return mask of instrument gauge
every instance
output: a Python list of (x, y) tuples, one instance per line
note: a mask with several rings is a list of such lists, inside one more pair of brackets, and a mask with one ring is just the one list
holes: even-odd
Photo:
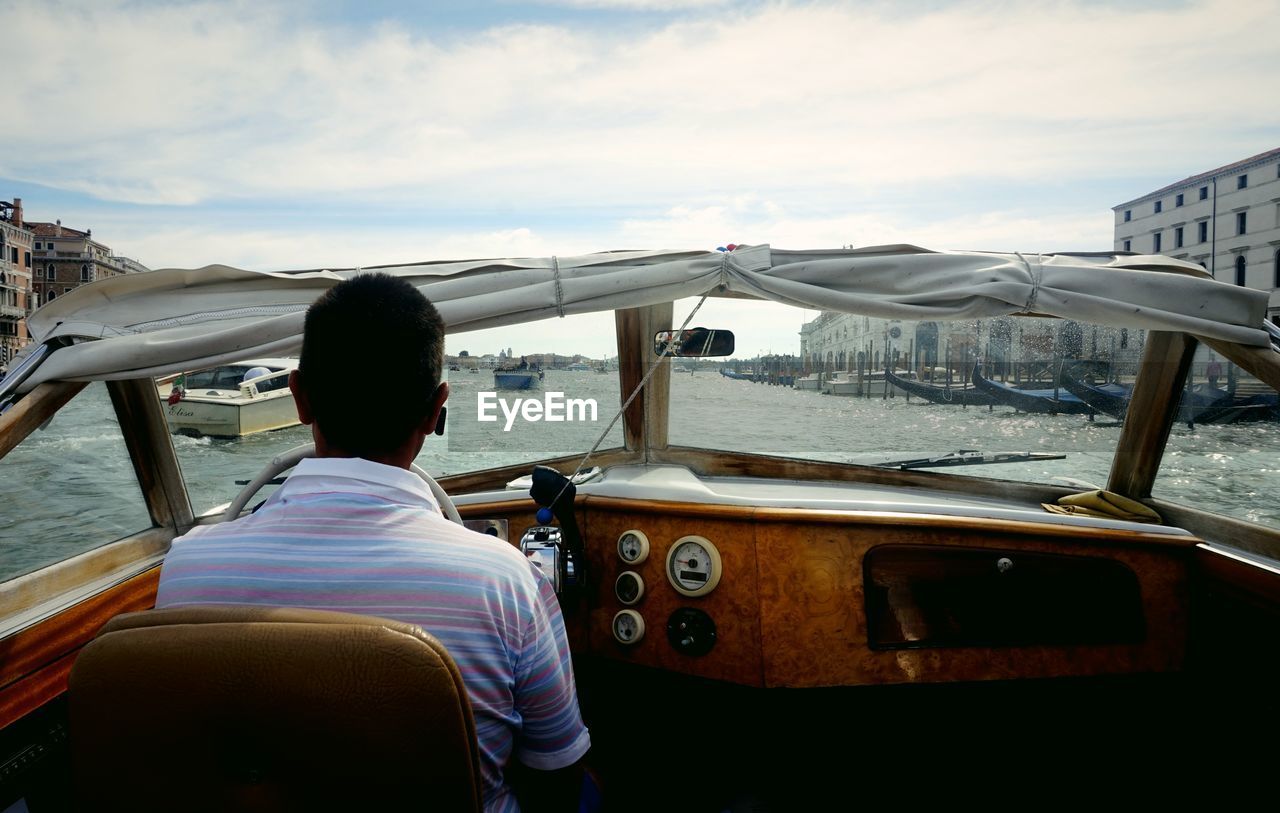
[(650, 545), (647, 536), (639, 530), (627, 530), (619, 538), (617, 544), (618, 555), (626, 564), (637, 565), (645, 561), (649, 555)]
[(615, 595), (623, 605), (634, 605), (643, 597), (645, 590), (645, 585), (642, 577), (634, 571), (625, 571), (618, 576), (615, 582)]
[(690, 597), (704, 596), (714, 590), (721, 578), (722, 566), (720, 554), (714, 545), (704, 537), (692, 535), (678, 539), (668, 552), (666, 563), (667, 577), (673, 588), (682, 595)]
[(645, 626), (643, 618), (637, 611), (630, 609), (625, 609), (620, 611), (613, 617), (612, 626), (613, 635), (619, 643), (627, 646), (636, 645), (645, 635)]

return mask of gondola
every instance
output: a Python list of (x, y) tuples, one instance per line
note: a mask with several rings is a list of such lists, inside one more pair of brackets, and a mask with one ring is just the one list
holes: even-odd
[(933, 403), (950, 405), (971, 406), (987, 406), (999, 403), (991, 394), (972, 387), (955, 387), (941, 386), (912, 381), (898, 376), (886, 369), (885, 374), (886, 378), (893, 386), (906, 393), (920, 397)]
[(1056, 391), (1052, 389), (1042, 389), (1030, 390), (1020, 389), (984, 378), (981, 373), (979, 365), (975, 365), (972, 375), (972, 381), (977, 389), (991, 396), (998, 403), (1013, 407), (1021, 412), (1045, 414), (1091, 414), (1096, 411), (1087, 403), (1063, 388)]

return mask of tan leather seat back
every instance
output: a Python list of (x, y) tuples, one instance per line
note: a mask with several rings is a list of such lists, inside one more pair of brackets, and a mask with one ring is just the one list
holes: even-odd
[(441, 643), (415, 626), (373, 617), (305, 610), (241, 607), (201, 607), (149, 611), (116, 617), (80, 654), (70, 677), (70, 729), (77, 788), (84, 810), (105, 810), (481, 810), (481, 793), (478, 744), (470, 706), (459, 671)]

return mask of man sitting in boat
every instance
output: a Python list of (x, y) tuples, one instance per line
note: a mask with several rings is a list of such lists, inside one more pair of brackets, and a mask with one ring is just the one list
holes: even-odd
[[(514, 546), (447, 521), (426, 484), (408, 469), (435, 428), (449, 392), (442, 380), (444, 325), (436, 309), (409, 282), (384, 274), (365, 274), (341, 283), (319, 298), (306, 313), (301, 361), (290, 380), (301, 422), (312, 426), (317, 458), (302, 461), (287, 480), (255, 513), (230, 523), (197, 527), (174, 543), (161, 572), (156, 607), (219, 604), (286, 606), (370, 614), (417, 624), (438, 638), (456, 661), (468, 689), (480, 743), (485, 811), (513, 811), (521, 809), (509, 780), (512, 757), (530, 770), (521, 772), (521, 797), (531, 806), (576, 810), (581, 778), (580, 762), (591, 742), (580, 713), (564, 625), (552, 584)], [(373, 380), (397, 380), (400, 386), (394, 398), (370, 398), (367, 391), (350, 386), (348, 371), (361, 368)], [(353, 329), (367, 341), (350, 343)]]

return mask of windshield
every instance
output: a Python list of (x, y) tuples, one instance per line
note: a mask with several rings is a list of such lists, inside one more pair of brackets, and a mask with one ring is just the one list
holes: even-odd
[[(1038, 318), (1005, 318), (959, 322), (889, 321), (862, 316), (801, 310), (771, 303), (711, 299), (697, 312), (697, 322), (735, 331), (739, 352), (729, 359), (672, 361), (671, 443), (828, 461), (877, 464), (929, 461), (966, 449), (983, 454), (938, 461), (937, 465), (990, 460), (999, 452), (1004, 462), (946, 466), (949, 473), (1081, 487), (1105, 487), (1121, 426), (1115, 417), (1088, 406), (1066, 388), (1063, 373), (1072, 373), (1118, 392), (1131, 383), (1145, 340), (1144, 332)], [(677, 326), (695, 302), (677, 303)]]
[(28, 437), (0, 461), (6, 487), (0, 491), (0, 581), (14, 578), (151, 527), (151, 520), (105, 383), (90, 384), (40, 428)]
[[(696, 322), (735, 332), (739, 353), (727, 359), (668, 359), (673, 371), (670, 439), (673, 444), (827, 461), (926, 468), (958, 475), (1089, 489), (1106, 487), (1123, 421), (1148, 418), (1127, 413), (1128, 395), (1140, 368), (1146, 331), (1042, 318), (1012, 317), (957, 322), (899, 321), (797, 309), (772, 303), (709, 299), (697, 313)], [(1153, 496), (1280, 528), (1280, 507), (1272, 497), (1280, 486), (1280, 396), (1270, 387), (1201, 346), (1192, 365), (1153, 492)], [(697, 301), (677, 302), (675, 322), (678, 327)]]
[(1280, 528), (1280, 502), (1274, 498), (1280, 486), (1280, 395), (1268, 385), (1203, 346), (1199, 348), (1188, 376), (1188, 384), (1178, 421), (1173, 425), (1153, 488), (1153, 496), (1173, 502), (1183, 503), (1251, 522)]
[[(612, 312), (582, 315), (533, 324), (447, 335), (443, 376), (451, 388), (444, 437), (429, 437), (416, 462), (434, 476), (446, 476), (585, 453), (597, 440), (620, 407), (617, 346)], [(292, 397), (237, 406), (199, 404), (188, 398), (169, 400), (168, 384), (159, 389), (194, 511), (199, 514), (226, 503), (276, 455), (312, 440), (310, 428), (297, 424)], [(381, 400), (398, 397), (397, 381), (366, 381), (354, 370), (351, 386), (363, 388), (374, 415)], [(622, 423), (616, 424), (599, 448), (608, 449), (622, 445)], [(282, 426), (254, 432), (254, 410), (272, 411), (268, 426)], [(219, 370), (238, 370), (241, 379), (249, 366), (227, 366)], [(219, 422), (240, 421), (235, 430)]]

